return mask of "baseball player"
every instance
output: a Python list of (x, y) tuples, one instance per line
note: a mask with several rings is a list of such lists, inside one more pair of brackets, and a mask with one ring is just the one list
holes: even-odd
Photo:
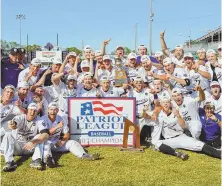
[(34, 103), (29, 104), (27, 114), (24, 114), (16, 116), (9, 122), (9, 128), (13, 132), (7, 132), (3, 138), (1, 148), (3, 150), (4, 156), (6, 163), (5, 167), (3, 167), (3, 171), (10, 171), (16, 168), (17, 166), (14, 160), (13, 155), (18, 155), (34, 153), (32, 157), (32, 163), (29, 165), (34, 168), (42, 170), (43, 150), (43, 142), (49, 138), (49, 132), (46, 125), (43, 120), (37, 118), (37, 105)]
[(210, 85), (210, 94), (208, 93), (206, 93), (206, 100), (211, 100), (215, 108), (215, 111), (214, 112), (218, 114), (222, 115), (222, 102), (221, 89), (220, 84), (216, 81), (212, 81)]
[(135, 87), (131, 92), (130, 90), (127, 94), (128, 97), (135, 97), (136, 99), (136, 125), (137, 123), (140, 127), (140, 132), (145, 125), (154, 127), (151, 135), (152, 139), (155, 139), (157, 134), (158, 134), (158, 131), (156, 131), (156, 126), (158, 125), (155, 121), (151, 120), (151, 117), (153, 117), (155, 112), (156, 111), (152, 109), (152, 105), (153, 103), (156, 104), (158, 103), (158, 99), (157, 95), (154, 95), (150, 93), (149, 89), (147, 89), (143, 88), (143, 79), (139, 76), (137, 76), (134, 81), (134, 85)]
[(166, 89), (165, 88), (163, 83), (164, 82), (158, 79), (154, 79), (153, 82), (154, 93), (155, 92), (157, 94), (159, 102), (164, 97), (172, 98), (171, 97), (171, 91), (169, 87)]
[(175, 149), (179, 148), (180, 149), (185, 149), (193, 151), (197, 151), (205, 153), (207, 155), (211, 156), (215, 158), (221, 159), (221, 152), (206, 144), (194, 138), (190, 137), (189, 137), (183, 133), (183, 128), (185, 127), (185, 123), (179, 111), (175, 109), (176, 110), (171, 110), (171, 103), (170, 99), (166, 97), (166, 98), (162, 99), (161, 102), (162, 109), (158, 116), (159, 124), (159, 125), (162, 129), (161, 135), (165, 138), (164, 140), (160, 140), (152, 141), (152, 142), (157, 150), (158, 149), (162, 152), (167, 154), (176, 156), (184, 160), (188, 159), (188, 155), (183, 153), (175, 153)]
[(126, 93), (128, 86), (127, 84), (124, 84), (123, 87), (114, 87), (110, 85), (111, 83), (108, 77), (107, 76), (103, 76), (102, 78), (101, 76), (100, 82), (100, 86), (98, 90), (99, 90), (101, 97), (121, 97), (122, 94)]
[(195, 98), (196, 99), (189, 97), (184, 97), (181, 90), (178, 88), (174, 88), (172, 91), (172, 98), (175, 102), (175, 103), (174, 107), (178, 109), (180, 113), (180, 114), (185, 122), (185, 126), (184, 129), (189, 131), (194, 138), (198, 139), (201, 133), (201, 124), (198, 112), (199, 104), (201, 102), (205, 100), (205, 95), (203, 91), (199, 85), (197, 85), (196, 88), (197, 91), (199, 91), (199, 97)]
[(14, 96), (15, 91), (15, 87), (12, 85), (8, 85), (4, 88), (3, 93), (1, 99), (1, 104), (0, 102), (1, 108), (1, 116), (0, 120), (1, 124), (1, 129), (0, 133), (1, 137), (3, 136), (8, 129), (8, 121), (9, 121), (17, 115), (22, 114), (24, 110), (20, 105), (19, 107), (12, 103), (12, 100)]
[(53, 167), (55, 163), (54, 162), (52, 157), (51, 150), (59, 152), (58, 151), (62, 152), (69, 151), (74, 155), (80, 158), (85, 159), (91, 160), (95, 160), (99, 159), (99, 154), (97, 154), (91, 155), (86, 153), (82, 147), (78, 142), (73, 140), (69, 140), (70, 136), (68, 124), (65, 122), (61, 116), (57, 114), (59, 110), (58, 107), (57, 103), (53, 102), (48, 105), (48, 114), (42, 117), (42, 118), (45, 122), (46, 123), (49, 130), (50, 136), (46, 144), (50, 144), (49, 148), (45, 148), (44, 153), (46, 155), (48, 162), (47, 163), (49, 167)]
[(100, 96), (99, 93), (97, 89), (93, 87), (93, 77), (91, 73), (85, 73), (84, 75), (83, 82), (84, 86), (80, 88), (78, 88), (77, 95), (77, 97), (95, 97)]

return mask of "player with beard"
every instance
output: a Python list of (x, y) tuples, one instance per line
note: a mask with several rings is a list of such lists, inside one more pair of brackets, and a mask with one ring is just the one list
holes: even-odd
[(174, 88), (172, 91), (172, 97), (175, 102), (174, 106), (179, 112), (185, 122), (185, 126), (184, 129), (189, 131), (194, 138), (198, 139), (201, 133), (201, 125), (199, 116), (198, 112), (199, 106), (200, 103), (205, 100), (205, 95), (203, 91), (199, 85), (198, 84), (195, 88), (195, 90), (199, 92), (199, 97), (195, 98), (196, 99), (189, 97), (184, 97), (180, 89), (178, 88)]
[(206, 144), (200, 141), (188, 136), (184, 134), (184, 132), (183, 128), (185, 127), (185, 123), (180, 113), (177, 109), (173, 110), (172, 111), (171, 104), (171, 100), (168, 98), (162, 98), (161, 103), (162, 109), (158, 117), (159, 125), (158, 125), (161, 129), (161, 133), (164, 139), (162, 140), (152, 140), (152, 143), (155, 147), (157, 149), (161, 152), (171, 155), (176, 156), (184, 160), (188, 160), (188, 155), (180, 152), (177, 152), (173, 149), (185, 149), (193, 151), (202, 152), (207, 155), (216, 158), (221, 159), (221, 152)]
[(192, 82), (193, 86), (195, 86), (199, 84), (201, 87), (205, 92), (209, 91), (209, 81), (211, 78), (211, 77), (210, 73), (207, 72), (207, 68), (205, 66), (199, 65), (197, 64), (199, 63), (194, 63), (194, 59), (192, 54), (190, 53), (185, 53), (184, 55), (185, 71), (188, 73), (191, 80), (191, 84)]
[(204, 108), (199, 108), (199, 112), (200, 118), (202, 125), (202, 132), (200, 138), (200, 140), (217, 149), (221, 149), (221, 135), (222, 119), (220, 114), (215, 113), (215, 107), (211, 100), (206, 100), (204, 104)]
[(4, 166), (3, 171), (9, 171), (14, 170), (17, 166), (14, 160), (13, 155), (17, 155), (30, 154), (34, 153), (32, 157), (32, 163), (29, 165), (33, 168), (37, 169), (42, 170), (42, 161), (44, 161), (43, 156), (43, 142), (49, 138), (49, 132), (44, 121), (36, 117), (37, 115), (37, 105), (34, 103), (29, 104), (27, 114), (24, 114), (16, 116), (10, 121), (8, 127), (12, 132), (6, 133), (2, 141), (1, 148), (3, 150), (6, 163), (5, 168)]
[(211, 100), (215, 108), (213, 109), (215, 109), (214, 112), (218, 114), (222, 115), (222, 102), (221, 89), (220, 85), (217, 81), (213, 81), (212, 83), (211, 81), (210, 88), (210, 95), (208, 92), (206, 95), (206, 100)]
[(184, 65), (183, 59), (184, 51), (182, 45), (178, 45), (176, 46), (173, 54), (169, 51), (165, 42), (164, 35), (165, 35), (165, 31), (164, 31), (160, 33), (160, 37), (161, 47), (163, 52), (166, 56), (171, 58), (173, 63), (176, 65), (178, 66), (176, 67), (183, 67)]

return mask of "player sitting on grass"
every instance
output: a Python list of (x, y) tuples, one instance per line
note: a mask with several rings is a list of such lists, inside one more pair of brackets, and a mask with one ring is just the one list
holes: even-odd
[(49, 140), (45, 143), (51, 145), (46, 145), (47, 148), (44, 149), (44, 154), (47, 158), (46, 165), (51, 168), (55, 166), (55, 163), (52, 157), (52, 155), (51, 151), (61, 152), (65, 152), (69, 151), (74, 155), (80, 158), (90, 160), (98, 160), (100, 155), (96, 153), (96, 154), (91, 155), (86, 153), (82, 147), (78, 142), (73, 140), (69, 140), (70, 137), (69, 128), (67, 124), (63, 119), (62, 117), (57, 114), (59, 110), (58, 107), (57, 103), (53, 102), (51, 102), (48, 107), (48, 114), (42, 117), (46, 123), (47, 127), (48, 127), (50, 135)]
[(206, 144), (194, 138), (190, 137), (185, 134), (184, 133), (183, 129), (185, 125), (185, 123), (183, 119), (178, 110), (172, 110), (171, 105), (171, 100), (167, 97), (161, 100), (162, 111), (159, 114), (158, 118), (159, 122), (159, 127), (162, 127), (161, 132), (162, 136), (166, 139), (162, 140), (158, 140), (152, 142), (156, 149), (158, 149), (162, 152), (167, 154), (176, 156), (184, 160), (188, 159), (188, 155), (180, 152), (179, 153), (174, 150), (178, 148), (183, 149), (187, 149), (187, 150), (203, 152), (205, 154), (211, 156), (215, 158), (221, 159), (221, 152)]
[(8, 127), (13, 132), (7, 132), (4, 137), (2, 141), (1, 148), (3, 151), (6, 164), (3, 168), (3, 171), (11, 171), (16, 169), (17, 165), (14, 160), (13, 155), (31, 154), (34, 153), (32, 157), (32, 162), (30, 166), (37, 169), (42, 169), (42, 164), (41, 160), (43, 156), (42, 151), (43, 153), (43, 142), (49, 138), (49, 132), (46, 125), (43, 120), (37, 118), (37, 106), (35, 103), (31, 103), (28, 107), (27, 114), (18, 115), (12, 119), (9, 123)]

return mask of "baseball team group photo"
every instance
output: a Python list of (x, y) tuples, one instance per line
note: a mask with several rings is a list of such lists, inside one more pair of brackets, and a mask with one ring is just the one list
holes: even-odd
[(100, 0), (90, 1), (55, 1), (1, 0), (2, 13), (1, 36), (1, 123), (0, 130), (1, 184), (6, 186), (19, 185), (65, 185), (92, 186), (121, 185), (144, 186), (159, 185), (174, 186), (193, 185), (198, 186), (221, 185), (221, 171), (222, 83), (221, 0), (194, 1), (186, 0), (172, 0), (104, 1)]

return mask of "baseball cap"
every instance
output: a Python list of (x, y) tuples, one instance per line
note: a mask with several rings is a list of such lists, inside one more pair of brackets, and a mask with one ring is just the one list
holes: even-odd
[(217, 81), (213, 81), (210, 83), (210, 87), (215, 85), (220, 86), (220, 85)]
[(130, 54), (129, 52), (128, 59), (136, 59), (137, 57), (135, 53), (131, 52)]
[(49, 108), (57, 109), (58, 108), (58, 104), (56, 102), (52, 102), (48, 105), (48, 109)]
[(216, 54), (216, 51), (212, 49), (208, 49), (206, 53), (207, 54), (212, 54), (210, 53)]
[(84, 78), (87, 77), (93, 77), (93, 75), (89, 72), (88, 72), (84, 74)]
[(18, 52), (18, 48), (11, 48), (10, 52), (8, 52), (12, 55), (16, 55)]
[(222, 48), (222, 44), (221, 42), (218, 46), (218, 50), (220, 48)]
[(75, 56), (76, 58), (77, 54), (74, 52), (70, 52), (69, 51), (68, 56)]
[(145, 47), (146, 49), (148, 48), (144, 45), (142, 44), (138, 46), (137, 50), (139, 50), (141, 48)]
[(39, 110), (38, 109), (38, 107), (36, 103), (31, 103), (29, 104), (27, 109)]
[(203, 106), (205, 107), (207, 105), (213, 106), (214, 107), (215, 106), (213, 102), (209, 99), (210, 100), (205, 100)]
[(31, 62), (32, 65), (36, 66), (40, 66), (41, 64), (41, 63), (40, 59), (37, 58), (33, 58)]
[(89, 62), (85, 60), (82, 61), (80, 66), (82, 67), (80, 68), (89, 67)]
[(203, 48), (201, 48), (197, 50), (197, 53), (201, 52), (205, 52), (207, 51)]
[(53, 60), (53, 64), (55, 65), (58, 64), (62, 64), (62, 63), (61, 59), (57, 58)]
[(75, 80), (76, 81), (77, 80), (76, 76), (72, 75), (68, 75), (67, 80)]
[(171, 101), (171, 98), (169, 96), (165, 96), (159, 100), (161, 101), (159, 102), (170, 101)]
[(163, 56), (164, 55), (162, 51), (156, 51), (154, 56), (157, 57)]
[(18, 53), (21, 54), (25, 54), (26, 52), (24, 48), (18, 48)]
[(179, 44), (175, 46), (175, 49), (183, 49), (183, 45)]
[(141, 58), (141, 62), (149, 61), (150, 59), (151, 58), (147, 55), (143, 55)]
[(8, 88), (14, 89), (13, 90), (15, 93), (15, 87), (13, 85), (9, 84), (5, 86), (4, 89), (4, 90)]
[(189, 57), (193, 58), (193, 57), (192, 53), (189, 52), (184, 54), (184, 59), (185, 57)]
[(181, 89), (177, 88), (173, 88), (172, 93), (172, 95), (182, 94)]
[(104, 55), (103, 58), (103, 60), (111, 60), (110, 56), (108, 55)]
[(109, 81), (109, 77), (107, 76), (102, 76), (100, 80), (101, 81)]
[(172, 59), (168, 57), (166, 57), (163, 61), (163, 65), (165, 65), (173, 63)]
[(116, 50), (120, 49), (124, 50), (124, 47), (122, 46), (118, 46), (117, 45)]
[(143, 80), (141, 76), (137, 76), (134, 80), (134, 82), (139, 81), (143, 81)]
[(29, 86), (28, 82), (24, 81), (20, 82), (19, 82), (17, 86), (17, 88), (29, 88)]
[(96, 58), (97, 56), (101, 56), (102, 54), (100, 50), (96, 50), (95, 53)]
[(91, 51), (93, 49), (88, 45), (86, 45), (83, 50), (86, 51)]

